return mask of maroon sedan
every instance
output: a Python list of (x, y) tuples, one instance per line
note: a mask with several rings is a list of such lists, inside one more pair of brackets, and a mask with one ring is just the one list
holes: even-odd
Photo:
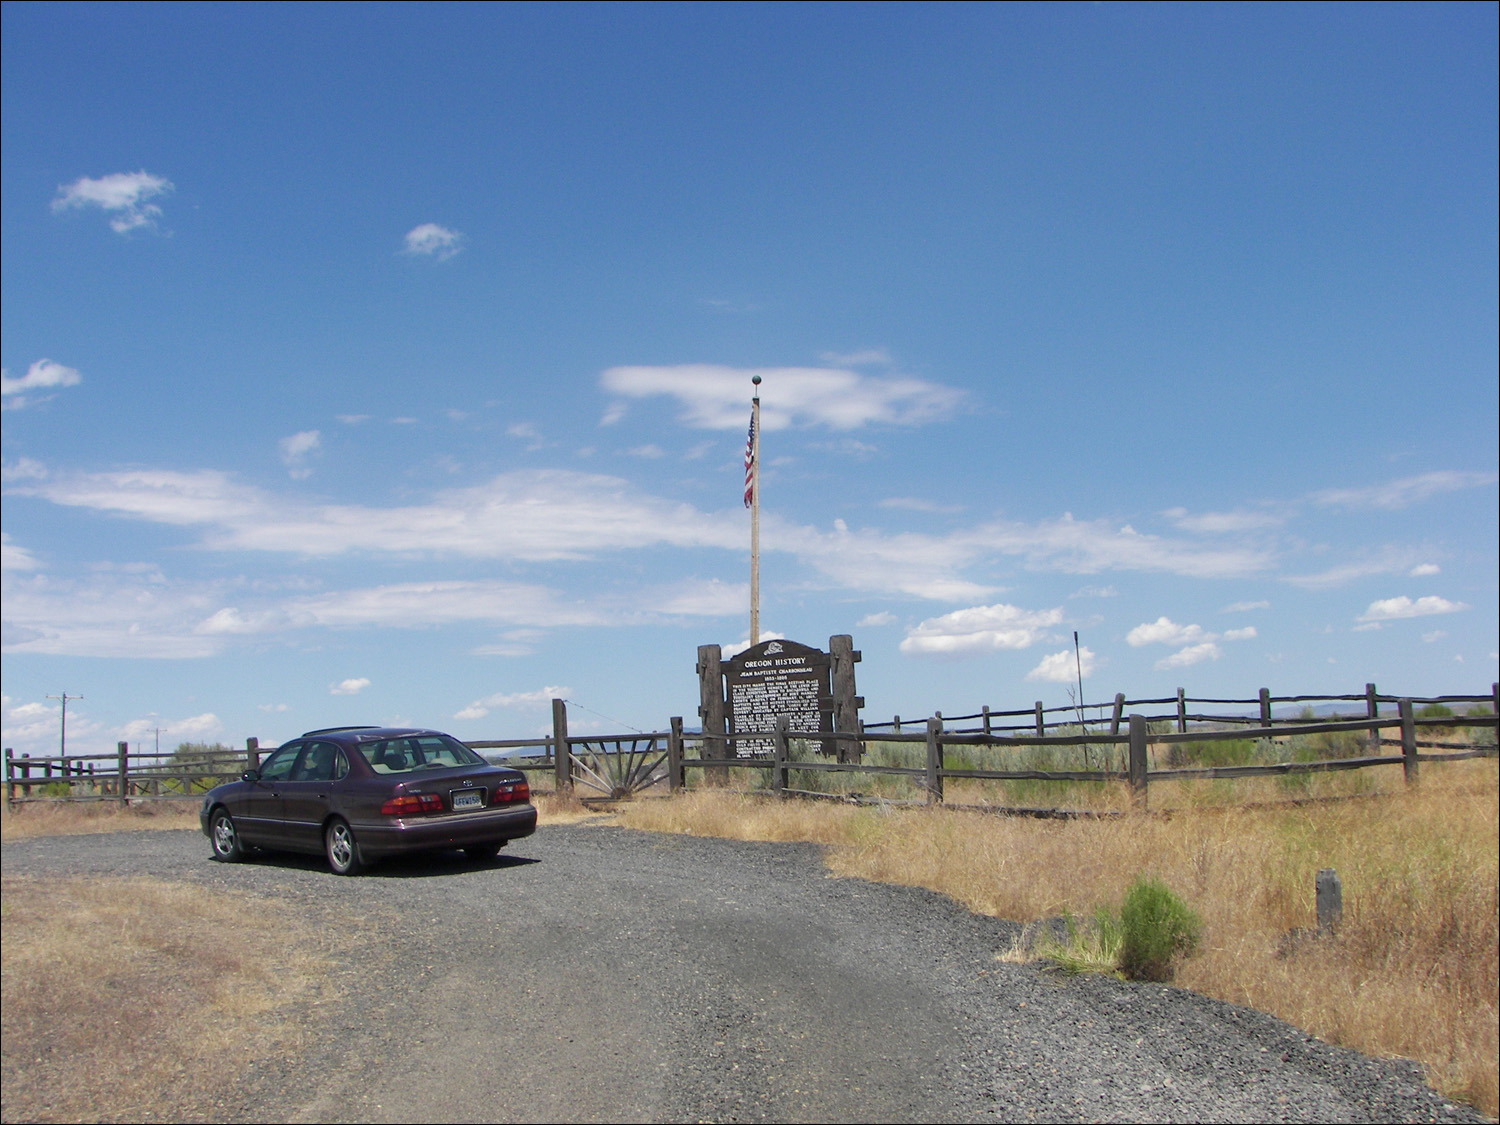
[(333, 873), (355, 875), (366, 863), (387, 856), (427, 850), (462, 849), (475, 859), (490, 859), (510, 840), (532, 834), (538, 817), (524, 773), (490, 764), (455, 738), (433, 730), (366, 727), (349, 727), (312, 731), (270, 752), (258, 768), (244, 772), (240, 781), (217, 787), (206, 794), (199, 818), (217, 861), (238, 862), (250, 847), (325, 854)]

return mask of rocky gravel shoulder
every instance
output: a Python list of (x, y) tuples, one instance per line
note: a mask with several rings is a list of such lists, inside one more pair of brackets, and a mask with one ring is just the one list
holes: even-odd
[(187, 831), (28, 839), (3, 846), (6, 874), (143, 874), (277, 897), (346, 933), (336, 977), (340, 1000), (316, 1012), (295, 1013), (313, 1029), (302, 1057), (249, 1060), (236, 1089), (216, 1093), (210, 1115), (224, 1120), (421, 1121), (637, 1120), (642, 1121), (1483, 1121), (1471, 1107), (1447, 1101), (1426, 1086), (1416, 1065), (1328, 1046), (1271, 1017), (1168, 987), (1062, 974), (997, 960), (1019, 934), (1012, 924), (974, 915), (933, 892), (829, 877), (817, 847), (657, 835), (590, 823), (544, 828), (485, 865), (454, 855), (382, 864), (365, 877), (339, 880), (312, 859), (266, 856), (236, 867), (212, 864), (204, 837)]

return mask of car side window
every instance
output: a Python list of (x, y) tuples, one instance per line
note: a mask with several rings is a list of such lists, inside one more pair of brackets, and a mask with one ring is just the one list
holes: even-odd
[(340, 775), (338, 768), (340, 757), (338, 749), (334, 744), (326, 742), (313, 742), (306, 745), (302, 753), (301, 759), (291, 776), (290, 780), (313, 781), (329, 781)]
[(302, 746), (298, 742), (276, 749), (262, 764), (259, 771), (260, 780), (268, 781), (289, 780)]

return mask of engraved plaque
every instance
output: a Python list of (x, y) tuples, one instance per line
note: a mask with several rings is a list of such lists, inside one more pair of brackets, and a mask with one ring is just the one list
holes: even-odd
[[(750, 648), (726, 664), (724, 671), (727, 689), (729, 728), (730, 733), (774, 731), (777, 716), (788, 715), (792, 732), (832, 732), (831, 658), (828, 653), (793, 641), (770, 640)], [(732, 756), (741, 757), (770, 756), (774, 751), (772, 738), (736, 741)], [(826, 754), (834, 751), (832, 741), (821, 741), (817, 748)]]

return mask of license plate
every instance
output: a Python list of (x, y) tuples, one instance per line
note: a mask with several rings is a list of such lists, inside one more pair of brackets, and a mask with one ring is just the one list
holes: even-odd
[(468, 791), (458, 791), (451, 793), (453, 811), (459, 811), (471, 809), (477, 809), (483, 807), (483, 792), (479, 790), (472, 790)]

